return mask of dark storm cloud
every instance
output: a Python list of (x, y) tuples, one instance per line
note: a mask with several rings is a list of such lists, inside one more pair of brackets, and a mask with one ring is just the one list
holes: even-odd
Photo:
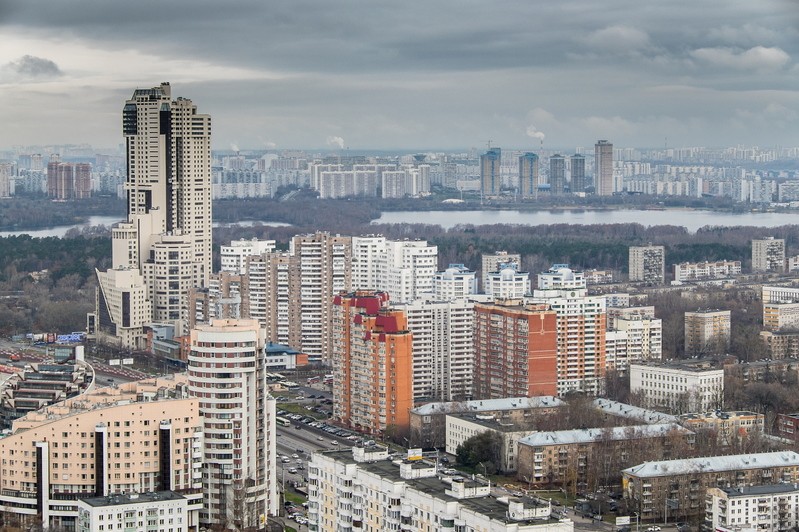
[(50, 78), (57, 77), (63, 74), (55, 62), (44, 58), (36, 57), (30, 55), (26, 55), (16, 60), (4, 65), (4, 69), (19, 76), (29, 78)]
[[(793, 116), (799, 112), (799, 28), (794, 0), (679, 0), (643, 3), (638, 0), (565, 0), (560, 2), (451, 0), (390, 2), (294, 0), (243, 0), (232, 3), (205, 0), (157, 2), (10, 0), (0, 18), (3, 27), (18, 35), (81, 44), (86, 55), (96, 51), (124, 56), (131, 66), (111, 77), (89, 59), (74, 65), (55, 55), (51, 56), (70, 74), (84, 70), (90, 87), (105, 80), (113, 100), (129, 96), (129, 84), (148, 86), (170, 78), (178, 94), (190, 97), (215, 116), (215, 130), (223, 145), (259, 138), (281, 145), (323, 146), (328, 138), (344, 137), (349, 145), (469, 146), (489, 137), (507, 145), (530, 143), (529, 130), (544, 133), (547, 142), (588, 144), (594, 135), (612, 138), (619, 144), (649, 145), (667, 136), (702, 144), (797, 141), (797, 128), (782, 120), (773, 127), (760, 116)], [(21, 117), (23, 104), (35, 106), (34, 95), (21, 91), (30, 102), (18, 102)], [(34, 53), (21, 44), (17, 56)]]

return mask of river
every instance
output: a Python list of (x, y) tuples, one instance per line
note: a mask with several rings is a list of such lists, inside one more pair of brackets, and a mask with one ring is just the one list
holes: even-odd
[[(415, 223), (439, 225), (447, 229), (460, 225), (516, 224), (529, 226), (566, 223), (586, 225), (628, 223), (639, 223), (646, 226), (665, 225), (683, 226), (691, 233), (704, 226), (740, 226), (773, 227), (799, 223), (799, 213), (766, 213), (754, 212), (737, 214), (703, 210), (637, 210), (513, 211), (410, 211), (384, 212), (373, 224)], [(62, 237), (72, 228), (103, 225), (110, 226), (122, 220), (117, 216), (91, 216), (87, 223), (36, 230), (0, 231), (0, 237), (28, 234), (33, 237)], [(250, 226), (257, 224), (268, 226), (288, 226), (289, 224), (276, 222), (242, 221), (235, 223), (214, 223), (214, 227), (223, 227), (235, 225)]]
[(799, 213), (766, 213), (752, 212), (739, 214), (702, 210), (606, 210), (594, 211), (590, 210), (562, 211), (492, 211), (417, 211), (383, 212), (380, 218), (372, 222), (376, 224), (413, 223), (439, 225), (447, 229), (460, 225), (518, 224), (531, 226), (563, 223), (589, 225), (627, 223), (639, 223), (645, 226), (668, 225), (682, 226), (692, 233), (704, 226), (740, 226), (773, 227), (792, 224), (799, 224)]
[[(68, 231), (74, 228), (79, 228), (97, 226), (101, 225), (110, 226), (123, 220), (123, 218), (116, 216), (91, 216), (86, 223), (35, 230), (0, 231), (0, 237), (17, 236), (25, 234), (35, 238), (54, 237), (64, 237)], [(214, 222), (213, 227), (226, 227), (235, 225), (246, 226), (253, 226), (257, 224), (268, 226), (289, 226), (290, 224), (275, 222), (245, 221), (234, 223), (224, 223)]]

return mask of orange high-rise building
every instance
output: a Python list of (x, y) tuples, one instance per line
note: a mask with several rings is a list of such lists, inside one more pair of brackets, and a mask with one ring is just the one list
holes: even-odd
[(496, 398), (549, 395), (557, 395), (557, 359), (558, 355), (557, 314), (546, 305), (524, 305), (510, 300), (507, 304), (475, 304), (475, 365), (473, 391), (476, 399), (492, 399)]
[(409, 429), (410, 410), (413, 406), (412, 366), (412, 334), (408, 331), (406, 314), (402, 311), (387, 309), (388, 294), (379, 292), (358, 292), (335, 297), (333, 302), (332, 323), (332, 357), (334, 377), (334, 419), (351, 428), (374, 435), (400, 434)]

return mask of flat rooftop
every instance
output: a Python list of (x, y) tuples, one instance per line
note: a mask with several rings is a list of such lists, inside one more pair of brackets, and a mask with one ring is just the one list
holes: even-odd
[(81, 499), (83, 502), (92, 507), (106, 507), (133, 504), (150, 504), (154, 502), (167, 501), (185, 499), (184, 495), (171, 491), (160, 491), (158, 492), (152, 492), (137, 494), (120, 494), (101, 497), (93, 497)]

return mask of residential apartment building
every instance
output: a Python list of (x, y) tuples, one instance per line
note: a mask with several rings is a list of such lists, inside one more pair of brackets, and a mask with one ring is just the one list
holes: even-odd
[(766, 345), (768, 349), (771, 359), (799, 358), (799, 332), (762, 331), (759, 335)]
[(478, 284), (476, 272), (466, 268), (464, 264), (450, 264), (446, 270), (437, 272), (432, 279), (434, 297), (440, 300), (449, 300), (475, 296), (478, 292)]
[(602, 389), (606, 368), (606, 336), (607, 324), (605, 298), (596, 296), (588, 296), (583, 277), (569, 269), (561, 267), (552, 269), (539, 277), (539, 283), (549, 288), (535, 290), (529, 302), (548, 306), (557, 313), (557, 394), (561, 395), (569, 391), (583, 391), (590, 394), (597, 394)]
[(268, 393), (266, 382), (264, 331), (257, 320), (215, 320), (209, 325), (200, 325), (190, 332), (191, 349), (188, 359), (189, 394), (198, 398), (204, 438), (202, 457), (202, 472), (204, 499), (201, 522), (211, 525), (232, 525), (243, 528), (260, 526), (268, 515), (277, 515), (279, 508), (275, 467), (276, 445), (275, 416), (275, 401)]
[(799, 454), (792, 451), (777, 452), (645, 462), (622, 471), (624, 495), (631, 510), (637, 512), (644, 521), (663, 520), (670, 502), (678, 508), (680, 517), (692, 518), (706, 515), (706, 497), (710, 488), (741, 488), (745, 486), (759, 486), (782, 482), (792, 485), (799, 480)]
[(90, 497), (77, 500), (78, 516), (75, 532), (101, 532), (117, 530), (158, 530), (164, 532), (195, 532), (199, 530), (198, 516), (202, 503), (201, 499), (191, 500), (180, 494), (173, 491), (159, 491), (140, 494), (120, 494), (103, 497)]
[(724, 387), (724, 370), (699, 365), (671, 363), (665, 364), (630, 364), (630, 393), (640, 393), (645, 406), (650, 407), (667, 408), (677, 414), (689, 412), (703, 412), (717, 409), (722, 406)]
[(128, 174), (125, 186), (127, 193), (127, 219), (112, 228), (112, 270), (97, 272), (99, 284), (97, 307), (94, 316), (98, 341), (116, 343), (128, 348), (143, 349), (146, 340), (143, 325), (147, 322), (172, 322), (179, 337), (187, 333), (190, 312), (188, 295), (191, 288), (206, 286), (211, 272), (212, 246), (211, 215), (211, 117), (200, 113), (190, 99), (172, 98), (170, 85), (164, 82), (158, 87), (136, 90), (123, 108), (122, 125), (125, 138)]
[(570, 157), (570, 191), (574, 194), (580, 194), (584, 193), (587, 186), (587, 181), (585, 161), (585, 157), (580, 154), (575, 154)]
[(713, 530), (745, 530), (774, 532), (793, 529), (799, 526), (799, 490), (795, 484), (765, 484), (767, 485), (732, 487), (713, 487), (708, 489), (706, 495), (705, 525)]
[(674, 265), (674, 280), (678, 282), (688, 282), (700, 280), (729, 278), (741, 274), (741, 261), (722, 261), (706, 262), (690, 263), (687, 262)]
[(566, 185), (566, 160), (561, 154), (557, 154), (550, 156), (549, 161), (550, 165), (549, 174), (550, 193), (554, 195), (561, 195), (564, 193)]
[(504, 265), (514, 264), (517, 270), (521, 270), (521, 255), (507, 252), (508, 251), (497, 251), (492, 254), (483, 254), (481, 257), (481, 290), (486, 293), (486, 288), (488, 284), (488, 274), (500, 271)]
[(474, 300), (463, 298), (443, 299), (428, 297), (406, 303), (390, 305), (392, 309), (403, 312), (407, 318), (407, 327), (412, 335), (413, 399), (416, 404), (431, 401), (447, 401), (464, 400), (472, 397), (472, 386), (474, 362)]
[(763, 302), (763, 325), (766, 330), (771, 331), (794, 330), (799, 328), (799, 302), (795, 303), (769, 303)]
[(528, 151), (519, 157), (519, 192), (522, 198), (536, 198), (537, 196), (540, 183), (539, 170), (539, 158), (537, 154)]
[(549, 501), (525, 497), (496, 498), (491, 496), (491, 486), (487, 480), (459, 475), (440, 475), (436, 463), (423, 460), (404, 460), (396, 465), (389, 457), (388, 448), (371, 446), (345, 450), (314, 453), (309, 466), (309, 529), (317, 531), (358, 529), (367, 532), (381, 532), (387, 530), (483, 530), (495, 532), (572, 532), (574, 527), (570, 519), (554, 519)]
[(451, 414), (466, 413), (500, 419), (503, 423), (522, 424), (533, 424), (542, 418), (554, 414), (567, 403), (553, 396), (534, 396), (532, 397), (512, 397), (508, 398), (464, 401), (429, 403), (413, 408), (410, 412), (410, 425), (411, 429), (409, 445), (413, 447), (442, 447), (446, 445), (446, 416)]
[(405, 240), (399, 241), (387, 240), (380, 270), (380, 278), (384, 282), (377, 288), (388, 293), (393, 302), (407, 302), (433, 292), (433, 279), (438, 269), (438, 251), (437, 247), (420, 240)]
[[(638, 314), (630, 312), (622, 312), (612, 319), (607, 320), (613, 324), (606, 333), (606, 366), (621, 371), (626, 371), (630, 363), (645, 361), (661, 360), (662, 354), (662, 320), (643, 314)], [(615, 344), (616, 353), (610, 353), (611, 336)]]
[(12, 163), (0, 162), (0, 198), (10, 198), (15, 189), (12, 185), (13, 181), (13, 177), (15, 174), (15, 165)]
[(530, 295), (531, 291), (531, 284), (528, 272), (520, 271), (514, 263), (508, 263), (501, 266), (500, 270), (495, 272), (491, 272), (485, 275), (486, 282), (484, 291), (486, 295), (495, 300), (515, 300), (523, 298)]
[(650, 285), (663, 284), (665, 281), (665, 246), (650, 245), (644, 246), (631, 246), (629, 249), (629, 280), (635, 282), (642, 282)]
[(475, 327), (474, 331), (475, 362), (473, 392), (476, 399), (489, 399), (543, 395), (556, 395), (558, 388), (558, 329), (557, 314), (545, 305), (523, 305), (518, 299), (494, 303), (480, 303), (475, 305)]
[(501, 174), (501, 148), (489, 148), (486, 153), (480, 156), (480, 168), (481, 190), (482, 195), (487, 197), (499, 195), (502, 187)]
[(516, 471), (518, 466), (518, 441), (534, 432), (536, 428), (531, 418), (528, 422), (514, 423), (490, 415), (465, 413), (466, 414), (451, 414), (446, 416), (446, 453), (456, 456), (458, 447), (474, 436), (488, 432), (496, 435), (500, 445), (497, 453), (499, 457), (499, 463), (494, 464), (497, 470), (506, 474)]
[(775, 422), (776, 430), (775, 435), (782, 438), (795, 442), (799, 442), (799, 413), (790, 413), (786, 414), (782, 413), (778, 413)]
[(275, 251), (276, 244), (275, 240), (259, 240), (254, 238), (250, 240), (232, 240), (228, 246), (221, 246), (220, 250), (221, 262), (221, 272), (229, 272), (237, 274), (244, 274), (247, 272), (246, 265), (246, 259), (252, 256), (256, 256)]
[(587, 285), (609, 284), (614, 282), (614, 274), (612, 270), (608, 270), (588, 269), (583, 272), (584, 277)]
[(386, 308), (388, 294), (376, 292), (356, 292), (334, 297), (332, 317), (332, 363), (335, 385), (333, 394), (334, 406), (333, 416), (339, 422), (354, 429), (377, 436), (383, 436), (392, 431), (407, 432), (409, 428), (409, 411), (413, 406), (413, 338), (408, 328), (408, 320), (404, 312)]
[(664, 454), (685, 452), (693, 446), (693, 433), (674, 423), (657, 423), (645, 425), (538, 432), (533, 433), (518, 440), (518, 478), (527, 483), (539, 483), (558, 484), (572, 492), (577, 490), (578, 484), (593, 485), (609, 485), (618, 484), (621, 469), (628, 466), (636, 460), (660, 457)]
[[(28, 414), (14, 422), (10, 434), (0, 439), (0, 482), (4, 488), (0, 491), (0, 512), (5, 523), (17, 522), (26, 528), (42, 522), (47, 526), (74, 529), (77, 523), (79, 498), (169, 490), (181, 491), (193, 506), (203, 498), (200, 469), (203, 457), (197, 454), (203, 443), (198, 399), (189, 397), (184, 375), (121, 384), (115, 387), (98, 389)], [(186, 522), (196, 529), (197, 522)]]
[(717, 410), (712, 412), (700, 413), (692, 413), (684, 414), (679, 417), (681, 425), (695, 432), (704, 431), (709, 431), (716, 434), (718, 443), (724, 446), (735, 444), (737, 440), (745, 438), (751, 434), (763, 434), (764, 422), (764, 415), (749, 411), (725, 411)]
[(91, 177), (92, 169), (91, 164), (85, 163), (66, 163), (65, 162), (50, 162), (47, 167), (47, 189), (48, 197), (60, 200), (86, 199), (91, 197), (92, 188), (91, 183)]
[(700, 309), (693, 312), (685, 312), (684, 317), (685, 335), (685, 352), (689, 355), (710, 355), (726, 353), (730, 343), (731, 321), (731, 310)]
[(610, 196), (615, 192), (614, 188), (613, 167), (613, 144), (606, 140), (598, 140), (595, 146), (594, 181), (595, 194), (601, 196)]
[(764, 285), (761, 289), (761, 298), (764, 304), (775, 303), (799, 303), (799, 288), (795, 288), (788, 286), (774, 286)]
[(784, 272), (786, 268), (786, 255), (785, 240), (772, 237), (764, 239), (756, 239), (752, 240), (752, 272)]

